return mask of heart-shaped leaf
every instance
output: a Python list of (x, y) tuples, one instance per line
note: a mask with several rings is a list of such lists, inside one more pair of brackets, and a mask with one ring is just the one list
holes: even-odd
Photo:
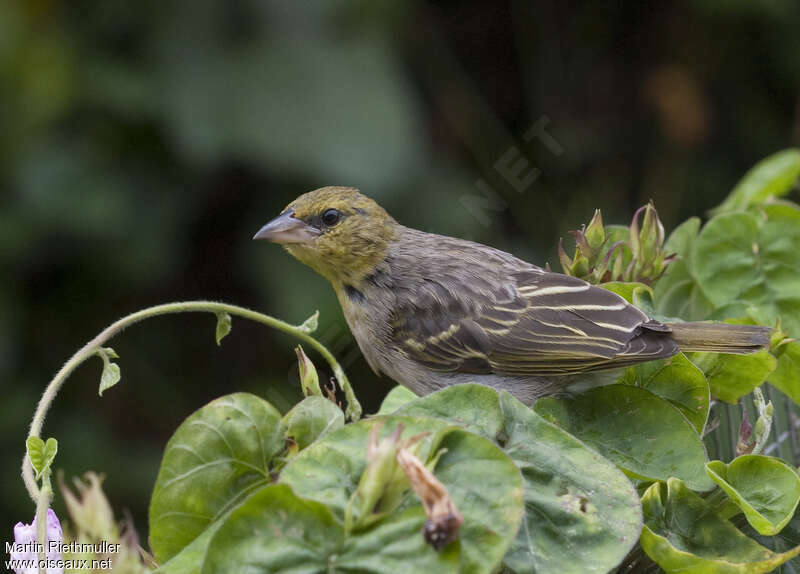
[(639, 386), (667, 400), (681, 411), (684, 416), (692, 423), (698, 433), (702, 434), (708, 417), (709, 405), (709, 386), (704, 373), (681, 353), (667, 360), (647, 362), (627, 369), (619, 382)]
[[(695, 274), (701, 289), (717, 308), (741, 299), (756, 309), (758, 319), (772, 324), (780, 317), (784, 327), (791, 336), (800, 336), (800, 248), (800, 210), (790, 205), (772, 204), (763, 206), (759, 214), (744, 212), (728, 213), (715, 217), (705, 225), (697, 240), (695, 259)], [(741, 309), (731, 307), (731, 314), (741, 314)]]
[(800, 500), (800, 479), (795, 471), (779, 459), (760, 455), (745, 455), (737, 458), (727, 465), (720, 461), (712, 461), (706, 465), (707, 472), (714, 481), (744, 513), (751, 526), (762, 535), (776, 535), (791, 520)]
[(35, 477), (38, 481), (42, 474), (49, 471), (57, 453), (58, 447), (58, 441), (54, 438), (48, 438), (46, 442), (39, 437), (33, 436), (27, 438), (26, 443), (26, 447), (28, 456), (35, 473)]
[(667, 401), (643, 388), (626, 385), (615, 384), (589, 390), (585, 393), (564, 399), (544, 398), (535, 403), (535, 411), (563, 428), (596, 449), (631, 476), (648, 480), (663, 480), (675, 476), (685, 480), (694, 490), (705, 491), (715, 486), (703, 470), (707, 459), (706, 451), (698, 432), (680, 410)]
[(746, 536), (731, 523), (716, 514), (706, 501), (690, 490), (679, 479), (671, 478), (665, 483), (655, 483), (645, 493), (642, 499), (645, 523), (641, 538), (642, 549), (667, 573), (696, 574), (726, 574), (731, 573), (754, 574), (771, 572), (774, 568), (800, 554), (800, 545), (784, 553), (772, 552)]
[(179, 427), (167, 444), (152, 496), (150, 507), (150, 544), (157, 560), (163, 563), (176, 555), (203, 534), (206, 529), (213, 526), (234, 506), (259, 487), (270, 482), (271, 462), (284, 449), (286, 429), (282, 423), (280, 413), (264, 400), (248, 393), (235, 393), (212, 401), (188, 417)]
[[(293, 458), (281, 472), (279, 482), (289, 485), (297, 495), (325, 505), (338, 527), (343, 529), (345, 510), (366, 466), (368, 436), (373, 427), (379, 425), (379, 436), (385, 438), (400, 425), (404, 426), (401, 441), (425, 429), (434, 432), (419, 445), (418, 456), (423, 460), (433, 457), (436, 450), (443, 449), (434, 469), (435, 475), (444, 485), (464, 519), (457, 542), (440, 554), (424, 544), (422, 532), (425, 516), (421, 506), (409, 489), (402, 507), (367, 528), (350, 533), (344, 546), (326, 550), (327, 556), (335, 553), (337, 565), (343, 569), (365, 569), (376, 572), (436, 572), (453, 568), (468, 572), (493, 572), (515, 537), (523, 511), (522, 485), (520, 475), (512, 460), (489, 440), (434, 419), (403, 416), (380, 416), (348, 425), (312, 445)], [(407, 552), (404, 564), (400, 564), (401, 552)]]
[(233, 512), (216, 534), (209, 546), (202, 573), (207, 574), (238, 572), (258, 573), (277, 572), (366, 572), (394, 574), (424, 572), (459, 573), (459, 544), (453, 544), (438, 553), (425, 544), (422, 534), (425, 516), (419, 505), (397, 513), (362, 534), (346, 538), (343, 527), (329, 507), (317, 501), (297, 496), (287, 484), (265, 486), (255, 493)]
[(474, 432), (480, 432), (504, 449), (522, 473), (525, 499), (525, 517), (512, 546), (505, 558), (506, 564), (519, 574), (544, 572), (575, 573), (605, 573), (618, 564), (637, 541), (641, 525), (641, 513), (637, 493), (628, 479), (613, 464), (560, 428), (546, 421), (509, 394), (480, 385), (456, 385), (418, 399), (401, 408), (398, 412), (439, 417), (443, 422), (456, 421)]

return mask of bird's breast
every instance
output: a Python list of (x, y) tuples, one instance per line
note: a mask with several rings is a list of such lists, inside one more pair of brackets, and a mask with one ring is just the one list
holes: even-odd
[(365, 358), (373, 371), (379, 374), (384, 374), (391, 377), (393, 373), (391, 367), (392, 362), (398, 359), (397, 355), (398, 351), (390, 342), (391, 293), (366, 286), (345, 285), (336, 289), (337, 295), (345, 318), (352, 334)]

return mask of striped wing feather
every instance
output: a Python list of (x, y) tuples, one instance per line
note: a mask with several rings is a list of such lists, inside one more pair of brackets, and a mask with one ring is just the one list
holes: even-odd
[(397, 309), (393, 326), (394, 340), (415, 359), (433, 370), (446, 372), (489, 373), (520, 376), (541, 375), (562, 375), (617, 367), (672, 356), (679, 350), (669, 335), (669, 328), (655, 321), (614, 293), (572, 277), (531, 268), (510, 273), (502, 287), (494, 288), (488, 281), (476, 288), (461, 284), (451, 286), (446, 280), (429, 281), (429, 288), (422, 292), (425, 301), (417, 301), (413, 308)]

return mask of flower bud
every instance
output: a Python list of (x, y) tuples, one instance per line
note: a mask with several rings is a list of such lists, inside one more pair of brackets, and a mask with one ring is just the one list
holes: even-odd
[(743, 403), (742, 406), (742, 420), (739, 427), (738, 440), (736, 447), (736, 456), (740, 456), (744, 454), (748, 454), (752, 452), (754, 446), (754, 442), (751, 439), (753, 427), (749, 420), (748, 413)]
[[(366, 526), (378, 519), (387, 511), (393, 510), (400, 497), (395, 495), (399, 490), (389, 486), (403, 476), (395, 460), (400, 437), (404, 428), (404, 424), (399, 424), (389, 436), (379, 441), (378, 436), (382, 423), (377, 423), (371, 428), (367, 450), (367, 464), (356, 489), (349, 501), (345, 513), (345, 527), (347, 531)], [(383, 499), (388, 490), (393, 494), (391, 501)], [(398, 493), (402, 494), (402, 487)]]
[(111, 507), (102, 489), (102, 484), (104, 477), (92, 472), (87, 472), (84, 476), (84, 481), (74, 477), (74, 483), (79, 496), (76, 496), (73, 491), (65, 486), (59, 475), (59, 486), (72, 522), (78, 531), (86, 533), (93, 539), (102, 540), (113, 540), (117, 538), (118, 532)]
[(411, 452), (404, 448), (400, 448), (397, 453), (397, 460), (408, 478), (415, 493), (423, 505), (427, 518), (423, 534), (426, 542), (438, 551), (457, 539), (459, 529), (464, 520), (445, 487), (421, 461)]
[(605, 234), (601, 212), (598, 208), (595, 212), (593, 217), (585, 231), (585, 235), (588, 245), (592, 248), (593, 252), (597, 252), (603, 245), (605, 241)]
[(568, 255), (565, 250), (563, 244), (563, 238), (560, 238), (558, 245), (558, 256), (564, 273), (571, 275), (572, 263), (572, 259)]
[(318, 374), (313, 362), (309, 359), (300, 345), (298, 345), (295, 350), (298, 359), (299, 373), (301, 386), (304, 396), (322, 396), (322, 392), (320, 388)]

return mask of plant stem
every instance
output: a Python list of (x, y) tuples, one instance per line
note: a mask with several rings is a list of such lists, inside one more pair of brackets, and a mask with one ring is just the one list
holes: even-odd
[[(42, 472), (42, 487), (38, 495), (36, 511), (37, 531), (37, 540), (41, 546), (38, 555), (38, 559), (41, 565), (46, 559), (48, 542), (47, 537), (47, 519), (48, 511), (53, 493), (50, 478), (50, 471), (49, 469)], [(40, 574), (45, 572), (47, 569), (40, 566), (39, 569)]]
[[(71, 357), (58, 372), (48, 385), (37, 406), (30, 428), (28, 436), (40, 436), (45, 417), (49, 408), (66, 379), (82, 363), (93, 356), (110, 339), (129, 326), (146, 319), (167, 314), (191, 312), (226, 313), (261, 323), (296, 337), (317, 351), (329, 364), (337, 380), (343, 389), (347, 400), (346, 416), (353, 420), (359, 419), (362, 411), (351, 386), (342, 368), (328, 349), (310, 335), (307, 329), (300, 327), (243, 307), (219, 302), (207, 301), (188, 301), (164, 304), (148, 308), (131, 314), (116, 321), (106, 328)], [(33, 469), (26, 454), (23, 460), (22, 475), (29, 494), (34, 501), (39, 500), (39, 491), (34, 476)]]

